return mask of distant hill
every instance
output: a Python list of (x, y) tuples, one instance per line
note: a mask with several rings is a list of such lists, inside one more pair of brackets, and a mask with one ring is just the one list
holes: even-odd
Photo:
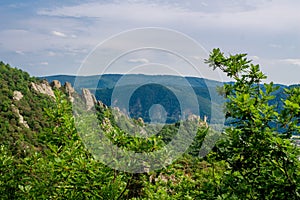
[[(58, 80), (62, 83), (69, 82), (73, 85), (76, 91), (80, 93), (82, 88), (87, 88), (94, 92), (97, 99), (110, 106), (114, 103), (112, 97), (117, 90), (119, 101), (113, 106), (124, 107), (129, 107), (128, 109), (131, 117), (135, 118), (142, 117), (147, 123), (150, 119), (149, 110), (153, 104), (162, 104), (163, 106), (169, 114), (167, 117), (167, 122), (175, 122), (179, 115), (183, 114), (180, 110), (180, 103), (173, 93), (181, 94), (185, 98), (184, 102), (191, 103), (192, 95), (196, 95), (199, 107), (198, 107), (200, 118), (207, 116), (209, 123), (221, 123), (224, 116), (222, 105), (224, 104), (225, 99), (218, 95), (216, 89), (225, 83), (217, 81), (202, 78), (192, 77), (185, 77), (165, 75), (155, 75), (133, 74), (126, 75), (118, 74), (103, 74), (105, 75), (83, 76), (77, 76), (61, 75), (44, 77), (40, 77), (49, 81)], [(280, 99), (285, 99), (284, 88), (293, 87), (296, 85), (289, 86), (276, 84), (280, 88), (275, 93), (274, 91), (275, 99), (271, 101), (272, 104), (276, 104), (279, 110), (283, 107), (282, 103), (278, 103)], [(192, 109), (190, 113), (197, 114), (195, 106), (191, 105)], [(130, 95), (129, 103), (128, 100), (128, 95)], [(192, 88), (194, 92), (188, 90)], [(216, 121), (210, 121), (212, 118)]]
[[(119, 91), (117, 95), (118, 101), (114, 106), (125, 108), (126, 106), (126, 99), (130, 93), (129, 110), (131, 117), (136, 118), (142, 117), (146, 123), (150, 121), (149, 110), (153, 104), (162, 104), (168, 114), (167, 119), (167, 123), (173, 123), (181, 116), (186, 112), (200, 115), (201, 119), (206, 115), (210, 121), (213, 112), (215, 123), (219, 123), (222, 119), (222, 115), (223, 115), (221, 106), (224, 102), (223, 98), (217, 94), (216, 87), (224, 85), (222, 82), (215, 81), (201, 78), (172, 76), (168, 75), (154, 75), (132, 74), (124, 76), (120, 74), (105, 74), (101, 76), (79, 76), (81, 77), (60, 75), (56, 76), (42, 77), (50, 82), (54, 80), (59, 80), (62, 84), (65, 82), (70, 82), (79, 93), (82, 88), (88, 88), (94, 93), (97, 99), (102, 101), (106, 105), (111, 106), (114, 100), (111, 99), (114, 92)], [(183, 101), (189, 105), (190, 109), (184, 111), (180, 110), (180, 105)], [(182, 97), (182, 100), (178, 99), (178, 95)], [(196, 98), (197, 103), (192, 102)]]

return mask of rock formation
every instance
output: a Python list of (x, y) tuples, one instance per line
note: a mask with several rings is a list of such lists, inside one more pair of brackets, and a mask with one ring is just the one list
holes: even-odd
[(88, 89), (83, 88), (82, 91), (82, 96), (84, 101), (86, 105), (87, 110), (91, 110), (94, 106), (94, 105), (97, 101), (94, 95), (92, 94), (91, 93)]
[[(61, 87), (62, 87), (60, 82), (56, 80), (52, 81), (50, 85), (45, 79), (42, 83), (37, 83), (31, 82), (31, 86), (36, 92), (40, 93), (45, 94), (54, 98), (55, 98), (55, 93), (54, 95), (53, 89), (61, 89)], [(108, 107), (100, 101), (97, 101), (95, 97), (90, 91), (90, 90), (83, 88), (81, 97), (85, 103), (86, 107), (87, 110), (91, 110), (94, 106), (96, 103), (100, 106), (104, 108)], [(77, 95), (75, 90), (69, 82), (65, 82), (64, 86), (63, 87), (65, 91), (69, 97), (70, 102), (74, 102), (74, 97), (76, 96), (77, 97), (81, 95)], [(22, 94), (20, 92), (16, 91), (15, 91), (14, 95), (14, 99), (17, 100), (22, 98)]]
[(204, 127), (208, 128), (208, 123), (207, 122), (208, 118), (205, 114), (204, 117), (203, 122), (200, 122), (200, 126), (204, 126)]
[(60, 81), (56, 80), (53, 80), (50, 84), (50, 86), (54, 89), (60, 89), (61, 88), (61, 84)]
[(144, 125), (145, 124), (143, 118), (140, 117), (136, 120), (142, 125)]
[(97, 104), (99, 107), (107, 109), (109, 107), (103, 103), (103, 102), (99, 100), (98, 99)]
[(192, 121), (197, 120), (195, 121), (200, 121), (200, 117), (198, 115), (192, 114), (188, 116), (188, 120)]
[(19, 123), (23, 125), (24, 127), (29, 128), (29, 126), (27, 122), (28, 121), (25, 121), (23, 117), (20, 113), (19, 109), (14, 105), (12, 103), (11, 107), (12, 105), (12, 111), (17, 115), (19, 119)]
[(18, 101), (19, 101), (23, 98), (23, 94), (19, 91), (14, 91), (13, 94), (13, 100)]
[(72, 87), (71, 83), (67, 82), (65, 82), (64, 87), (65, 91), (70, 95), (72, 95), (75, 91), (76, 90)]
[(65, 91), (68, 95), (70, 101), (73, 102), (74, 102), (74, 99), (73, 94), (75, 93), (75, 89), (72, 87), (71, 83), (67, 82), (65, 82), (64, 87)]
[(39, 93), (45, 94), (54, 98), (55, 98), (54, 92), (53, 91), (51, 87), (48, 82), (44, 80), (42, 83), (35, 83), (31, 82), (31, 85), (34, 90)]

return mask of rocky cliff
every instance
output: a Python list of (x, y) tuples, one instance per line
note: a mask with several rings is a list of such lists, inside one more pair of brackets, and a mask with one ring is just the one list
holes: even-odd
[[(97, 103), (100, 107), (108, 107), (101, 102), (102, 101), (97, 101), (95, 96), (88, 89), (84, 88), (82, 88), (82, 92), (81, 94), (77, 94), (75, 90), (69, 82), (65, 82), (64, 86), (62, 88), (60, 81), (56, 80), (54, 80), (50, 83), (49, 83), (45, 80), (44, 79), (41, 83), (37, 83), (31, 82), (31, 86), (34, 91), (38, 93), (44, 94), (50, 97), (55, 98), (55, 95), (54, 90), (57, 89), (62, 89), (66, 94), (69, 98), (70, 101), (73, 102), (75, 97), (79, 97), (85, 104), (87, 110), (91, 110)], [(22, 93), (16, 91), (14, 98), (18, 99), (22, 98)]]

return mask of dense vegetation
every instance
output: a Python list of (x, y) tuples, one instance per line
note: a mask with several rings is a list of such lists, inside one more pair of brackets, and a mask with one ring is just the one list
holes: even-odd
[[(12, 153), (18, 157), (26, 156), (28, 152), (34, 148), (38, 147), (38, 142), (36, 136), (37, 133), (48, 131), (50, 125), (46, 115), (44, 115), (43, 108), (52, 108), (54, 105), (54, 101), (51, 101), (49, 97), (45, 95), (37, 93), (30, 88), (30, 82), (40, 82), (39, 79), (30, 77), (28, 73), (21, 71), (20, 69), (12, 68), (0, 61), (0, 108), (1, 112), (0, 117), (0, 138), (1, 144), (7, 146)], [(30, 129), (26, 128), (24, 125), (19, 123), (19, 118), (16, 112), (14, 112), (14, 108), (17, 108), (30, 127)], [(23, 98), (18, 101), (13, 99), (14, 91), (18, 91), (23, 94)]]
[[(83, 144), (80, 134), (76, 128), (71, 105), (63, 91), (55, 90), (56, 99), (36, 93), (30, 87), (30, 81), (38, 82), (26, 73), (1, 63), (1, 88), (0, 92), (1, 104), (0, 177), (0, 194), (2, 199), (300, 199), (299, 149), (292, 144), (289, 139), (292, 134), (299, 134), (300, 104), (300, 87), (295, 87), (286, 90), (286, 98), (282, 103), (282, 108), (279, 113), (273, 102), (277, 87), (272, 84), (265, 84), (262, 89), (260, 82), (265, 78), (258, 65), (251, 64), (244, 54), (232, 55), (228, 57), (215, 48), (207, 61), (214, 69), (219, 68), (230, 77), (234, 79), (235, 83), (225, 84), (220, 92), (227, 100), (225, 105), (226, 116), (232, 124), (225, 129), (222, 138), (213, 150), (204, 159), (197, 156), (205, 135), (211, 130), (200, 126), (193, 143), (187, 151), (173, 163), (160, 170), (136, 174), (111, 169), (95, 159)], [(143, 139), (130, 136), (118, 127), (111, 115), (112, 109), (97, 106), (98, 118), (104, 128), (108, 128), (105, 134), (115, 144), (136, 151), (155, 151), (169, 142), (176, 131), (176, 125), (169, 124), (156, 136)], [(18, 117), (14, 114), (11, 104), (17, 106), (29, 125), (29, 129), (18, 123)], [(13, 93), (20, 90), (24, 96), (20, 101), (13, 101)]]
[(300, 87), (286, 90), (288, 96), (280, 113), (276, 110), (276, 106), (269, 103), (275, 97), (271, 94), (279, 88), (273, 86), (273, 83), (268, 84), (264, 84), (264, 90), (261, 89), (260, 82), (267, 77), (260, 70), (258, 65), (253, 65), (250, 61), (246, 59), (246, 54), (231, 55), (227, 57), (218, 49), (214, 49), (208, 61), (211, 67), (220, 69), (236, 81), (235, 84), (225, 84), (223, 91), (223, 95), (229, 100), (226, 104), (226, 116), (233, 119), (232, 126), (225, 129), (225, 139), (218, 144), (218, 157), (226, 162), (226, 167), (222, 181), (223, 186), (227, 189), (226, 196), (232, 198), (233, 196), (239, 199), (299, 199), (299, 150), (292, 145), (288, 139), (294, 134), (299, 133), (300, 111)]

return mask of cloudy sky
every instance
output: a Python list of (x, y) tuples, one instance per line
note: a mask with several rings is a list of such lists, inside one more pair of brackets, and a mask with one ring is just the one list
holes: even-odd
[[(260, 64), (262, 69), (269, 77), (268, 81), (287, 84), (300, 83), (300, 1), (295, 0), (171, 0), (100, 0), (96, 1), (88, 0), (81, 1), (77, 0), (55, 1), (31, 0), (25, 1), (3, 0), (0, 3), (0, 60), (27, 71), (32, 75), (37, 76), (60, 74), (77, 74), (79, 68), (85, 59), (98, 44), (124, 31), (146, 27), (158, 27), (169, 30), (173, 30), (186, 35), (194, 40), (208, 52), (217, 46), (227, 53), (247, 53), (254, 62)], [(165, 64), (163, 53), (151, 50), (144, 50), (132, 54), (119, 60), (119, 65), (124, 67), (129, 63), (139, 65), (155, 62)], [(186, 57), (198, 59), (203, 57), (203, 52), (194, 51), (190, 54), (186, 51)], [(185, 75), (194, 75), (192, 71), (186, 68)], [(106, 46), (106, 55), (114, 50)], [(171, 43), (179, 45), (178, 41), (170, 39)], [(173, 62), (178, 63), (174, 57)], [(171, 60), (168, 65), (172, 66)]]

